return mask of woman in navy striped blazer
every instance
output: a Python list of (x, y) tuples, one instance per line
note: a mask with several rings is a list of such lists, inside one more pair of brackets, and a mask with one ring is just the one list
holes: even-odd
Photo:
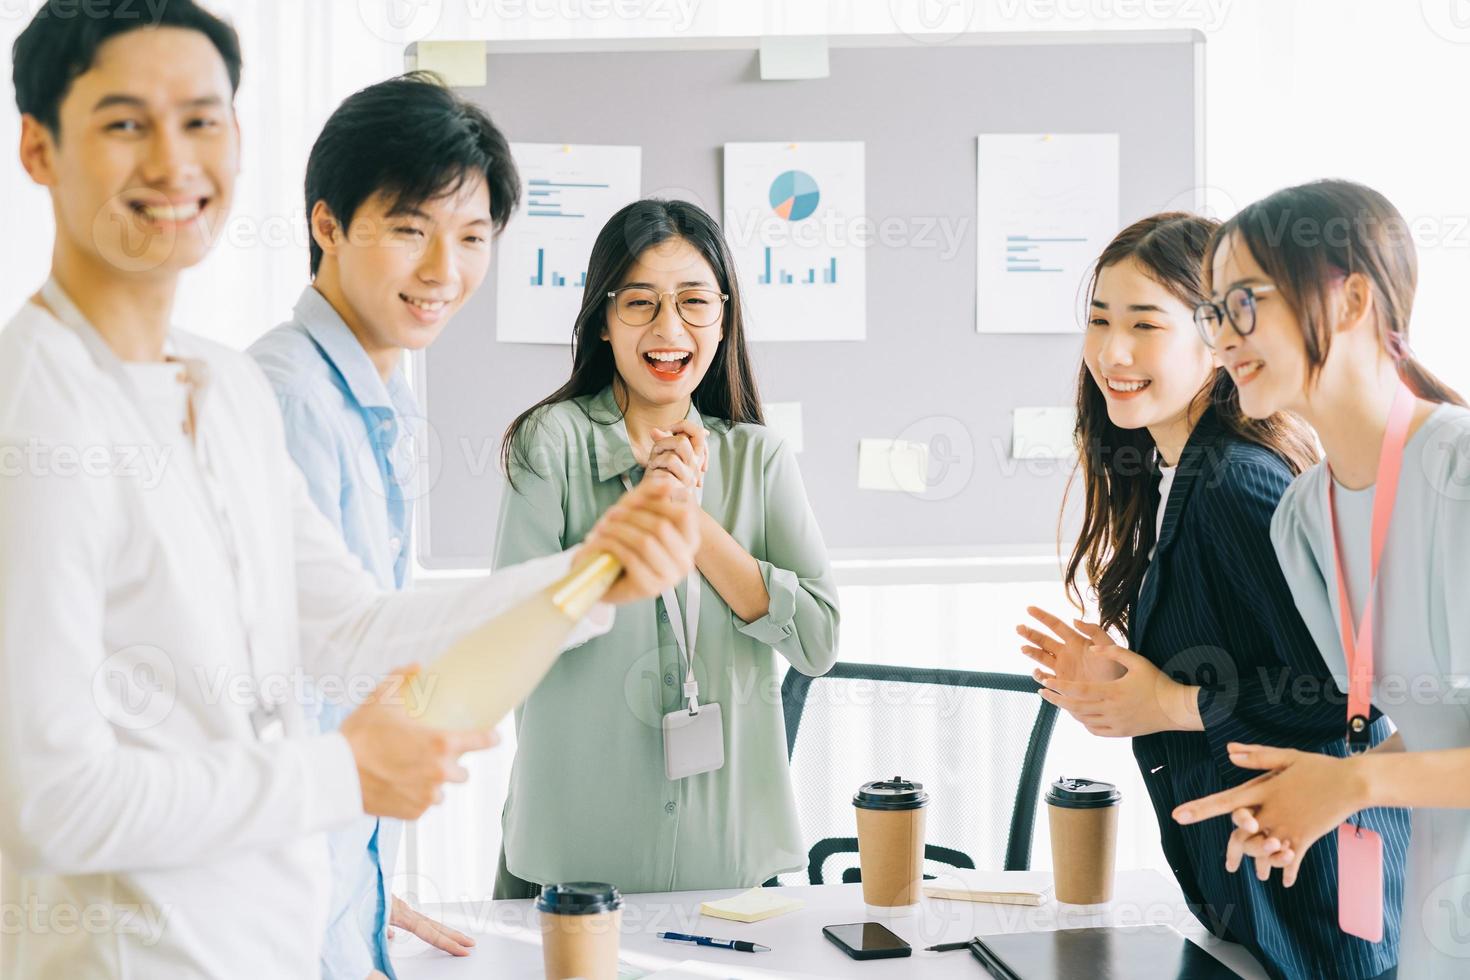
[[(1096, 262), (1077, 399), (1079, 463), (1086, 495), (1083, 526), (1067, 567), (1069, 588), (1081, 606), (1078, 574), (1085, 571), (1101, 625), (1063, 621), (1037, 608), (1028, 611), (1046, 629), (1018, 626), (1045, 697), (1099, 736), (1130, 737), (1159, 822), (1163, 850), (1194, 913), (1213, 934), (1247, 946), (1274, 977), (1306, 980), (1394, 976), (1408, 819), (1399, 809), (1370, 811), (1365, 821), (1385, 838), (1386, 933), (1378, 945), (1342, 933), (1337, 926), (1336, 845), (1324, 839), (1311, 854), (1294, 888), (1285, 889), (1264, 861), (1252, 872), (1228, 873), (1222, 860), (1231, 829), (1223, 820), (1182, 827), (1170, 818), (1176, 805), (1244, 782), (1255, 775), (1231, 764), (1226, 747), (1231, 742), (1264, 743), (1334, 754), (1343, 753), (1344, 702), (1296, 609), (1269, 539), (1272, 514), (1291, 479), (1316, 460), (1311, 430), (1293, 416), (1247, 419), (1228, 375), (1216, 364), (1191, 318), (1202, 297), (1202, 259), (1215, 222), (1175, 212), (1143, 219), (1121, 232)], [(1389, 735), (1387, 720), (1375, 715), (1374, 744)], [(1115, 644), (1107, 629), (1126, 637), (1127, 647)]]

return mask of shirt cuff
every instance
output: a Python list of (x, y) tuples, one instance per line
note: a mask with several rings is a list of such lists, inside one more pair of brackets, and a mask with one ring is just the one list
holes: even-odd
[(356, 763), (350, 745), (339, 730), (329, 733), (287, 742), (297, 750), (306, 776), (303, 786), (308, 788), (309, 810), (307, 817), (309, 832), (335, 829), (365, 814)]
[(741, 624), (737, 628), (741, 633), (773, 647), (783, 642), (795, 633), (794, 619), (796, 608), (796, 595), (800, 587), (798, 578), (793, 571), (778, 568), (769, 562), (757, 560), (769, 599), (767, 615), (748, 623), (743, 623), (738, 617), (734, 617), (736, 622)]
[(343, 906), (333, 908), (332, 913), (336, 918), (330, 921), (324, 939), (321, 958), (321, 980), (362, 980), (371, 976), (377, 965), (374, 953), (358, 922), (356, 906), (350, 902)]
[(565, 642), (563, 649), (572, 649), (609, 632), (614, 624), (616, 615), (615, 607), (610, 604), (600, 602), (595, 604), (585, 617), (578, 623)]

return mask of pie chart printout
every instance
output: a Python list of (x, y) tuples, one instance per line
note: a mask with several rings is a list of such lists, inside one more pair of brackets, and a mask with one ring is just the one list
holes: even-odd
[(816, 181), (810, 174), (799, 170), (787, 170), (775, 178), (771, 185), (769, 196), (770, 203), (778, 216), (790, 222), (802, 221), (814, 214), (820, 201), (820, 191)]
[(746, 336), (752, 341), (863, 341), (866, 336), (866, 251), (872, 240), (872, 223), (866, 214), (865, 147), (861, 141), (728, 142), (724, 147), (723, 227), (736, 266), (744, 301)]

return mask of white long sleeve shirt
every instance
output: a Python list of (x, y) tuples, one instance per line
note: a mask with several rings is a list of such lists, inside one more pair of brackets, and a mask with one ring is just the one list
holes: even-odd
[[(102, 338), (68, 308), (53, 307), (67, 322), (29, 303), (0, 332), (0, 871), (7, 932), (0, 946), (0, 975), (8, 977), (125, 978), (204, 977), (314, 978), (327, 914), (329, 877), (323, 832), (363, 812), (354, 758), (341, 734), (317, 734), (302, 720), (301, 672), (362, 697), (390, 669), (409, 662), (426, 663), (456, 637), (566, 572), (570, 556), (558, 555), (453, 589), (393, 594), (381, 591), (314, 506), (289, 455), (274, 395), (249, 357), (184, 333), (170, 334), (170, 351), (206, 380), (195, 392), (195, 439), (164, 432)], [(257, 689), (279, 704), (285, 738), (261, 740), (250, 721)], [(578, 643), (612, 625), (604, 606), (572, 638)]]

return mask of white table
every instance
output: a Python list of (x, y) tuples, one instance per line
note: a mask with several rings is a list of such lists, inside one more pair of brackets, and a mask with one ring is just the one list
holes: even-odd
[[(1105, 911), (1086, 914), (1048, 899), (1039, 908), (925, 899), (919, 915), (882, 920), (915, 948), (912, 957), (858, 962), (848, 958), (822, 935), (822, 926), (867, 920), (859, 885), (831, 885), (783, 888), (781, 893), (805, 900), (804, 909), (758, 923), (744, 924), (698, 915), (700, 902), (736, 895), (739, 891), (691, 892), (625, 896), (621, 954), (625, 967), (651, 972), (692, 959), (738, 969), (753, 968), (784, 976), (883, 980), (927, 978), (987, 978), (982, 968), (965, 950), (945, 953), (924, 952), (923, 947), (995, 933), (1106, 925), (1169, 925), (1199, 943), (1247, 980), (1263, 980), (1267, 975), (1244, 948), (1212, 938), (1188, 910), (1176, 883), (1155, 871), (1124, 871), (1117, 874), (1114, 899)], [(542, 962), (537, 914), (530, 901), (483, 901), (427, 906), (422, 911), (476, 937), (477, 946), (471, 957), (453, 958), (411, 937), (398, 937), (393, 944), (393, 961), (400, 980), (434, 980), (438, 978), (493, 978), (497, 980), (542, 980)], [(655, 938), (661, 930), (753, 941), (773, 948), (771, 953), (749, 954), (668, 943)], [(1051, 886), (1050, 872), (1012, 872), (1017, 890), (1043, 891)]]

